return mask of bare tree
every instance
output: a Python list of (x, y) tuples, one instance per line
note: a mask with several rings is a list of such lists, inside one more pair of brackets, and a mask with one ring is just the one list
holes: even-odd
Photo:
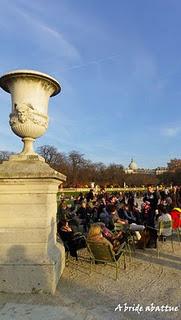
[(56, 163), (57, 158), (58, 154), (57, 148), (54, 147), (50, 145), (46, 145), (42, 146), (38, 148), (37, 149), (37, 153), (38, 153), (44, 158), (47, 163), (51, 165), (52, 164)]
[(66, 156), (64, 153), (60, 153), (56, 148), (50, 145), (45, 145), (38, 148), (37, 147), (37, 152), (44, 158), (45, 158), (46, 163), (48, 163), (51, 167), (60, 172), (66, 174), (67, 170), (67, 161)]
[(79, 173), (80, 173), (80, 169), (84, 167), (86, 162), (83, 156), (85, 156), (77, 151), (73, 150), (74, 151), (69, 152), (68, 156), (69, 168), (70, 172), (69, 173), (69, 183), (73, 185), (71, 186), (77, 186), (78, 183), (80, 183), (78, 179)]
[(125, 181), (128, 186), (132, 187), (136, 186), (136, 187), (144, 185), (152, 184), (155, 185), (159, 183), (158, 177), (155, 175), (145, 174), (139, 173), (137, 174), (127, 174), (125, 177)]
[(7, 151), (0, 151), (0, 163), (2, 163), (4, 161), (8, 160), (10, 156), (14, 154), (13, 152)]
[[(159, 178), (153, 175), (143, 174), (125, 174), (124, 170), (122, 165), (113, 163), (106, 166), (103, 162), (95, 163), (91, 161), (84, 158), (84, 154), (74, 150), (68, 153), (67, 155), (58, 151), (55, 147), (48, 145), (44, 145), (37, 149), (38, 153), (44, 157), (46, 162), (52, 167), (56, 170), (66, 175), (67, 176), (67, 180), (64, 186), (71, 187), (82, 187), (86, 185), (90, 185), (90, 182), (94, 182), (101, 186), (107, 186), (111, 185), (116, 186), (123, 186), (125, 180), (127, 185), (132, 186), (139, 186), (149, 184), (156, 184), (160, 181), (161, 175)], [(177, 174), (172, 172), (172, 177), (165, 176), (166, 180), (172, 179), (172, 181), (178, 181), (178, 179), (174, 179), (173, 175)]]
[(124, 182), (124, 178), (125, 174), (124, 173), (123, 166), (119, 164), (113, 164), (115, 163), (108, 165), (105, 171), (105, 174), (107, 182), (106, 184), (109, 185), (118, 186), (122, 186)]
[(168, 163), (168, 171), (173, 172), (174, 172), (178, 169), (181, 169), (181, 159), (171, 159)]

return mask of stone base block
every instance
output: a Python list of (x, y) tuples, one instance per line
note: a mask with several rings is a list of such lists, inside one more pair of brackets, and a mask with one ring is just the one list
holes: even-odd
[(56, 286), (63, 271), (65, 264), (65, 252), (63, 244), (57, 242), (57, 227), (56, 218), (57, 206), (56, 195), (60, 181), (65, 180), (65, 177), (51, 168), (43, 162), (33, 160), (29, 161), (17, 161), (13, 160), (4, 162), (0, 167), (0, 292), (15, 293), (48, 292), (52, 294), (55, 292)]
[(59, 243), (56, 246), (56, 253), (55, 257), (48, 258), (44, 259), (44, 263), (40, 264), (36, 262), (30, 261), (25, 260), (24, 262), (20, 261), (21, 262), (16, 261), (16, 264), (11, 262), (2, 264), (0, 264), (0, 292), (11, 293), (47, 293), (54, 294), (59, 280), (65, 266), (65, 253), (63, 244)]

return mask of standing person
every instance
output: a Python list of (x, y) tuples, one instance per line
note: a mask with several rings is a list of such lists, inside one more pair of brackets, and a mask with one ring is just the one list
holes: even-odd
[(135, 197), (133, 192), (129, 192), (128, 197), (128, 206), (130, 211), (132, 211), (135, 203)]
[(78, 203), (82, 203), (83, 200), (84, 202), (84, 196), (82, 192), (80, 192), (77, 198)]
[(169, 194), (170, 198), (171, 196), (172, 202), (172, 208), (177, 207), (181, 207), (181, 197), (180, 188), (179, 190), (178, 186), (173, 186)]
[(159, 192), (154, 191), (153, 187), (150, 184), (147, 189), (147, 191), (143, 199), (144, 202), (148, 201), (150, 204), (151, 209), (154, 211), (156, 210), (160, 200), (160, 196)]
[(86, 198), (87, 202), (89, 202), (89, 201), (94, 199), (94, 196), (93, 189), (89, 189), (91, 190), (87, 193)]
[(118, 197), (118, 201), (119, 203), (123, 203), (124, 205), (125, 201), (125, 196), (123, 192), (120, 192)]
[(151, 248), (156, 247), (157, 233), (155, 229), (155, 220), (156, 210), (158, 207), (158, 206), (160, 199), (159, 193), (155, 191), (151, 185), (149, 185), (147, 189), (147, 192), (144, 197), (143, 200), (145, 203), (149, 203), (150, 207), (148, 211), (147, 218), (145, 222), (147, 228), (148, 228), (150, 235), (150, 239), (148, 244), (147, 247)]

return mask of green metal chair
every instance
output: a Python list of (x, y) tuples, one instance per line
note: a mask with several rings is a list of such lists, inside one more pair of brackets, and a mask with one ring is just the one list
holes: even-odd
[(162, 239), (162, 243), (164, 242), (164, 238), (169, 238), (171, 239), (171, 243), (172, 251), (174, 251), (173, 240), (173, 235), (172, 222), (171, 220), (169, 221), (160, 221), (158, 226), (157, 233), (158, 237), (157, 238), (157, 255), (159, 258), (160, 246), (159, 241), (158, 241), (162, 235), (164, 230), (168, 230), (169, 231), (170, 229), (170, 235), (166, 236), (163, 235)]
[(121, 245), (119, 251), (116, 253), (114, 252), (109, 244), (103, 242), (103, 243), (95, 241), (89, 240), (87, 240), (87, 248), (90, 255), (91, 263), (91, 267), (92, 269), (92, 264), (99, 263), (106, 263), (112, 265), (116, 268), (116, 281), (118, 278), (118, 270), (120, 266), (120, 259), (123, 255), (124, 259), (124, 269), (126, 269), (126, 265), (125, 246), (126, 244), (124, 243)]
[[(179, 244), (181, 244), (181, 228), (179, 227), (175, 229), (177, 236)], [(173, 231), (174, 231), (174, 230), (173, 229)]]

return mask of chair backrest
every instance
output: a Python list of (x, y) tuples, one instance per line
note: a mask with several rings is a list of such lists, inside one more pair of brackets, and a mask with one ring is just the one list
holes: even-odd
[(106, 243), (96, 242), (98, 241), (87, 240), (87, 247), (90, 253), (94, 259), (98, 261), (109, 262), (116, 262), (115, 255), (115, 254), (110, 245)]
[(172, 228), (172, 220), (167, 220), (169, 221), (160, 221), (160, 226), (166, 228)]
[(159, 222), (159, 233), (160, 235), (164, 233), (166, 233), (168, 235), (170, 234), (171, 236), (172, 230), (172, 220), (164, 221), (163, 220)]

